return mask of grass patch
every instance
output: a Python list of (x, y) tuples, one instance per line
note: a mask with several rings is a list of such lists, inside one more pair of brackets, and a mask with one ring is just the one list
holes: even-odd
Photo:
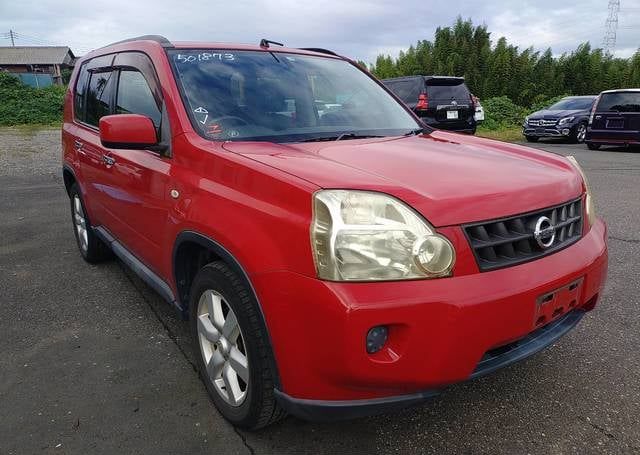
[(511, 127), (503, 127), (496, 129), (487, 129), (479, 127), (476, 134), (478, 136), (501, 141), (508, 142), (519, 142), (524, 140), (522, 133), (522, 127), (518, 126)]

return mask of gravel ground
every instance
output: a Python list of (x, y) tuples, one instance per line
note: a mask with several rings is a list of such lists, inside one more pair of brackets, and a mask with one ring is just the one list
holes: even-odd
[(60, 138), (60, 128), (17, 127), (7, 128), (0, 127), (0, 176), (14, 176), (37, 175), (58, 176), (60, 172), (61, 153)]
[(332, 424), (312, 424), (292, 418), (256, 433), (237, 432), (218, 415), (194, 372), (187, 327), (159, 297), (117, 261), (90, 267), (79, 258), (70, 225), (66, 195), (60, 183), (59, 130), (0, 129), (0, 303), (3, 308), (0, 330), (0, 453), (213, 453), (441, 453), (533, 454), (640, 453), (640, 354), (639, 350), (640, 314), (640, 154), (619, 150), (589, 151), (583, 146), (544, 142), (535, 146), (557, 153), (574, 154), (584, 166), (594, 189), (599, 213), (608, 221), (610, 230), (610, 268), (608, 284), (599, 307), (553, 347), (525, 361), (485, 378), (451, 387), (444, 394), (419, 407), (394, 414)]

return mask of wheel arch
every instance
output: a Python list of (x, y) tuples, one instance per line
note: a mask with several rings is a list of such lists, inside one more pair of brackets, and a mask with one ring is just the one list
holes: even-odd
[(69, 166), (65, 164), (62, 172), (63, 176), (63, 180), (68, 197), (70, 195), (70, 190), (73, 184), (78, 182), (74, 170)]
[[(176, 298), (185, 318), (188, 317), (189, 295), (191, 284), (196, 274), (203, 265), (218, 260), (223, 261), (236, 272), (255, 300), (258, 308), (261, 321), (267, 334), (268, 347), (275, 357), (271, 337), (262, 306), (254, 287), (246, 271), (239, 261), (222, 245), (209, 237), (194, 231), (187, 230), (178, 234), (174, 243), (172, 258), (173, 275), (177, 292)], [(275, 373), (275, 386), (280, 389), (279, 373), (276, 362), (272, 366)]]

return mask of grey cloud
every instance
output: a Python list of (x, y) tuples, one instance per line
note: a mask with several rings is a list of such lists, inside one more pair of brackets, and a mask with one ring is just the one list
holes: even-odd
[[(307, 1), (265, 0), (205, 1), (97, 0), (89, 2), (78, 0), (24, 0), (17, 2), (0, 1), (0, 32), (15, 30), (30, 38), (17, 43), (28, 44), (36, 42), (35, 38), (53, 44), (68, 44), (79, 54), (125, 37), (152, 33), (165, 35), (171, 39), (234, 42), (256, 42), (264, 36), (293, 46), (314, 46), (330, 48), (349, 56), (372, 63), (378, 53), (396, 53), (421, 39), (432, 39), (436, 27), (450, 25), (458, 15), (487, 25), (494, 41), (502, 35), (521, 47), (533, 46), (541, 50), (551, 46), (556, 54), (572, 50), (581, 42), (589, 41), (596, 47), (601, 43), (607, 11), (606, 2), (599, 0), (585, 0), (576, 6), (558, 7), (559, 2), (550, 0), (480, 2), (476, 0), (452, 0), (445, 3), (421, 0), (397, 2), (373, 0), (329, 0)], [(623, 0), (617, 49), (626, 57), (640, 46), (640, 27), (633, 27), (640, 21), (640, 1)]]

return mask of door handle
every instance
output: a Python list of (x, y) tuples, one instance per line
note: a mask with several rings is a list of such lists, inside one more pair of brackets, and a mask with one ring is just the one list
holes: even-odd
[(112, 166), (115, 164), (116, 160), (112, 157), (108, 155), (104, 154), (102, 157), (103, 162), (108, 166)]
[(78, 140), (74, 140), (74, 146), (76, 150), (77, 151), (82, 154), (86, 154), (85, 153), (82, 149), (83, 149), (84, 143)]

